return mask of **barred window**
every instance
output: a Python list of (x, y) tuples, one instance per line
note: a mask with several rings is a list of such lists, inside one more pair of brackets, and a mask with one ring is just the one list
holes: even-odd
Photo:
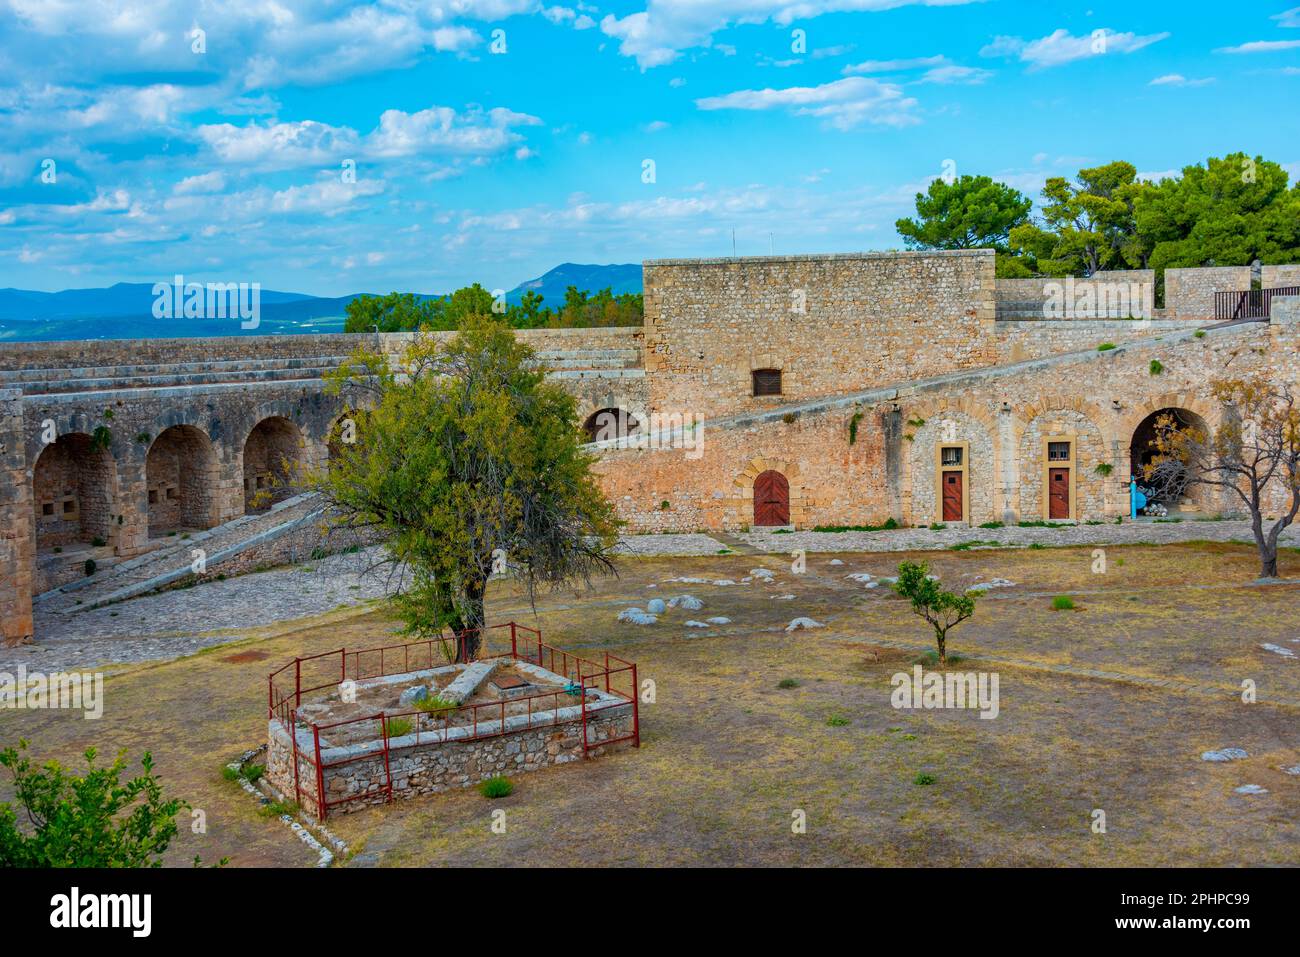
[(941, 463), (945, 466), (958, 466), (962, 465), (963, 451), (962, 447), (944, 447), (941, 451)]
[(778, 369), (759, 369), (752, 372), (753, 396), (782, 395), (782, 372)]
[(1070, 457), (1070, 442), (1049, 442), (1048, 447), (1048, 461), (1068, 461)]

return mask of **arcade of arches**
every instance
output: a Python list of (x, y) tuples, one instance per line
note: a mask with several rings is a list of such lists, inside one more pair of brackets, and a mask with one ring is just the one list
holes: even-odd
[(36, 540), (38, 549), (60, 547), (78, 542), (106, 544), (113, 534), (115, 487), (115, 462), (107, 448), (98, 447), (90, 435), (82, 433), (70, 433), (60, 437), (41, 452), (33, 471)]
[[(1208, 437), (1210, 431), (1204, 419), (1199, 415), (1186, 409), (1170, 407), (1160, 409), (1148, 415), (1134, 431), (1129, 449), (1131, 474), (1141, 486), (1146, 478), (1146, 469), (1159, 454), (1157, 446), (1160, 432), (1165, 429), (1193, 429)], [(1201, 485), (1190, 485), (1186, 482), (1157, 496), (1154, 499), (1172, 510), (1197, 511), (1209, 506), (1211, 488)]]
[(152, 537), (183, 529), (206, 529), (215, 524), (214, 493), (218, 478), (218, 464), (216, 455), (208, 435), (196, 427), (188, 425), (174, 425), (162, 432), (151, 445), (146, 460), (146, 481), (149, 533)]
[(298, 427), (288, 419), (277, 415), (262, 420), (250, 433), (243, 449), (243, 481), (245, 512), (252, 513), (266, 511), (274, 504), (291, 496), (297, 471), (302, 463), (301, 451), (305, 443)]

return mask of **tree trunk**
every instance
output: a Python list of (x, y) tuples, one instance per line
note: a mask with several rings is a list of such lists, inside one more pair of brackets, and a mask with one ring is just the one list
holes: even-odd
[(465, 599), (466, 607), (462, 613), (461, 620), (454, 629), (457, 639), (457, 661), (466, 664), (476, 659), (482, 647), (483, 639), (482, 631), (485, 623), (484, 598), (485, 587), (480, 583), (473, 583), (466, 587)]
[(946, 634), (936, 630), (936, 636), (938, 648), (940, 666), (945, 669), (947, 665), (946, 646)]
[(1278, 563), (1276, 546), (1270, 552), (1261, 547), (1261, 578), (1278, 578)]

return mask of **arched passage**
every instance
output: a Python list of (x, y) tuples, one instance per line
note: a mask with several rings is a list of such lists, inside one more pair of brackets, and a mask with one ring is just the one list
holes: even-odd
[(761, 527), (785, 526), (790, 524), (790, 493), (788, 479), (781, 473), (774, 470), (768, 470), (761, 473), (755, 478), (753, 490), (754, 526)]
[(36, 542), (38, 549), (60, 547), (78, 542), (108, 544), (113, 532), (115, 492), (115, 464), (110, 452), (84, 433), (64, 434), (42, 450), (33, 469), (33, 500), (35, 508)]
[[(1167, 407), (1152, 412), (1141, 421), (1133, 432), (1130, 444), (1130, 471), (1141, 487), (1146, 483), (1146, 469), (1159, 454), (1158, 443), (1161, 433), (1166, 431), (1191, 429), (1208, 438), (1210, 434), (1207, 423), (1200, 415), (1185, 408)], [(1208, 502), (1208, 487), (1190, 484), (1193, 476), (1187, 475), (1183, 479), (1161, 489), (1151, 496), (1152, 502), (1162, 505), (1172, 513), (1179, 510), (1198, 511)]]
[(174, 425), (162, 432), (151, 445), (146, 460), (146, 476), (149, 534), (153, 536), (184, 529), (206, 529), (214, 524), (214, 492), (218, 476), (218, 463), (209, 437), (198, 428), (188, 425)]
[(246, 513), (264, 511), (277, 502), (293, 495), (293, 480), (301, 464), (302, 449), (304, 444), (301, 432), (293, 422), (281, 416), (273, 416), (260, 421), (249, 434), (243, 450), (243, 471), (245, 506)]
[(593, 442), (626, 437), (638, 431), (641, 424), (634, 415), (621, 408), (610, 407), (597, 410), (588, 417), (583, 426), (583, 430), (589, 441)]

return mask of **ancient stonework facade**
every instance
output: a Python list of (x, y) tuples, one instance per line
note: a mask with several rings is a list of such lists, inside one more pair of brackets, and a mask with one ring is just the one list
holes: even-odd
[[(579, 428), (612, 413), (631, 435), (598, 443), (598, 471), (610, 499), (631, 531), (739, 530), (777, 521), (794, 526), (1111, 520), (1127, 513), (1133, 457), (1153, 416), (1170, 409), (1214, 429), (1222, 416), (1207, 392), (1214, 377), (1258, 372), (1294, 385), (1300, 375), (1296, 298), (1278, 297), (1260, 322), (1215, 323), (1215, 294), (1300, 283), (1300, 266), (1230, 267), (1166, 271), (1163, 304), (1148, 315), (1117, 316), (1097, 290), (1153, 285), (1150, 273), (1101, 274), (1078, 282), (1098, 308), (1059, 316), (1045, 306), (1059, 291), (1044, 280), (996, 280), (989, 250), (653, 261), (644, 266), (645, 324), (639, 328), (534, 330), (517, 333), (576, 400)], [(361, 344), (398, 357), (410, 334), (8, 344), (0, 351), (0, 621), (6, 641), (31, 636), (31, 597), (97, 571), (275, 505), (287, 467), (325, 464), (336, 425), (347, 410), (324, 389), (324, 377)], [(1185, 503), (1207, 513), (1232, 504), (1202, 491)], [(294, 550), (307, 546), (295, 528)]]

